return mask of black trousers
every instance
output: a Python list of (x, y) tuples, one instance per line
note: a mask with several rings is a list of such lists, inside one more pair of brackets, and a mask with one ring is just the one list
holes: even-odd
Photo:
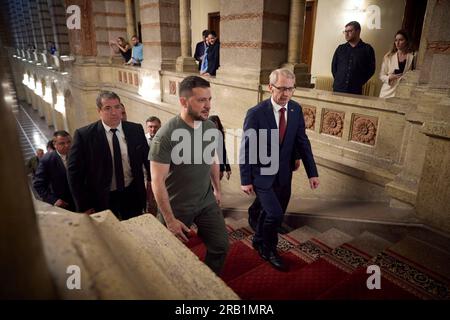
[(124, 220), (132, 218), (141, 215), (143, 212), (142, 202), (140, 198), (136, 183), (133, 179), (131, 184), (122, 191), (114, 191), (110, 192), (109, 208), (115, 215), (119, 220)]
[(256, 227), (256, 230), (253, 241), (257, 243), (262, 243), (264, 250), (271, 250), (275, 251), (278, 243), (278, 229), (281, 225), (291, 196), (291, 183), (284, 185), (280, 185), (277, 178), (272, 186), (272, 187), (266, 189), (254, 187), (255, 192), (262, 210), (258, 219)]

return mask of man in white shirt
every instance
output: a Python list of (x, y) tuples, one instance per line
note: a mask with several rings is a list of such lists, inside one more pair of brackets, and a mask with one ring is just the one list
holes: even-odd
[(68, 183), (66, 170), (67, 166), (67, 156), (71, 147), (71, 137), (68, 132), (62, 130), (54, 132), (53, 143), (56, 152), (48, 152), (40, 160), (33, 182), (33, 186), (36, 191), (43, 201), (55, 206), (64, 208), (73, 211), (75, 208), (74, 203)]
[(69, 156), (68, 171), (69, 184), (75, 201), (77, 211), (89, 214), (109, 209), (121, 220), (131, 218), (142, 214), (146, 203), (146, 195), (144, 182), (143, 165), (149, 173), (148, 154), (149, 150), (142, 125), (122, 120), (122, 106), (119, 96), (113, 92), (103, 90), (98, 96), (96, 102), (100, 120), (82, 128), (76, 130), (74, 136), (74, 142)]

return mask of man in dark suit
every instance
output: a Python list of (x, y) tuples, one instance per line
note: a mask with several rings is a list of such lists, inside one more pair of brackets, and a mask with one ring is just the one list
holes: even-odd
[(42, 157), (39, 163), (33, 182), (33, 186), (36, 191), (43, 201), (55, 206), (64, 208), (71, 211), (75, 210), (74, 202), (70, 190), (68, 183), (66, 170), (67, 164), (67, 156), (71, 146), (71, 138), (68, 132), (64, 131), (55, 131), (53, 139), (53, 144), (56, 150), (53, 152), (49, 152)]
[(277, 69), (271, 73), (269, 86), (272, 96), (254, 107), (248, 110), (244, 123), (244, 132), (241, 147), (240, 161), (241, 189), (249, 195), (255, 192), (261, 204), (262, 210), (257, 223), (253, 241), (253, 245), (263, 259), (268, 261), (274, 267), (280, 270), (287, 269), (277, 251), (278, 235), (278, 229), (281, 225), (291, 194), (291, 186), (292, 172), (295, 168), (295, 159), (301, 158), (308, 176), (311, 189), (316, 189), (319, 184), (318, 174), (308, 137), (306, 136), (304, 119), (300, 105), (294, 101), (290, 100), (294, 91), (295, 75), (287, 69)]
[(144, 182), (143, 165), (149, 173), (148, 153), (149, 149), (142, 126), (133, 122), (122, 121), (122, 107), (119, 96), (113, 92), (103, 90), (98, 96), (96, 102), (100, 120), (82, 128), (76, 130), (74, 136), (74, 142), (69, 156), (68, 169), (69, 184), (75, 201), (77, 212), (84, 212), (89, 214), (109, 209), (115, 214), (118, 219), (128, 219), (142, 214), (146, 204), (146, 193)]
[(199, 63), (198, 67), (199, 71), (200, 71), (202, 63), (207, 45), (206, 37), (207, 39), (209, 32), (209, 30), (204, 30), (202, 33), (202, 35), (203, 41), (197, 42), (194, 54), (195, 61), (196, 59)]

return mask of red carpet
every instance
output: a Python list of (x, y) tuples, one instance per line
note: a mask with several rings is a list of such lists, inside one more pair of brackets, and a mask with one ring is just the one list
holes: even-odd
[[(268, 262), (263, 260), (251, 246), (252, 233), (246, 228), (235, 230), (227, 226), (230, 240), (230, 248), (221, 277), (242, 299), (253, 300), (310, 300), (314, 299), (329, 300), (345, 299), (356, 300), (381, 300), (450, 299), (449, 281), (393, 253), (386, 250), (373, 257), (347, 244), (342, 245), (334, 249), (328, 247), (314, 238), (301, 244), (286, 235), (280, 235), (278, 250), (289, 269), (288, 273), (275, 270)], [(366, 272), (367, 266), (373, 264), (379, 265), (381, 269), (381, 290), (368, 290), (366, 283), (369, 276)], [(186, 245), (203, 261), (207, 249), (199, 237), (193, 236)]]

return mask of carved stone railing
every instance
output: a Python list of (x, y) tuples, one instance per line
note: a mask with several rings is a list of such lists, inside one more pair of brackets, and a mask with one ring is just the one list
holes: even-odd
[(35, 201), (38, 223), (48, 267), (59, 299), (149, 299), (156, 300), (165, 299), (178, 300), (183, 299), (196, 300), (200, 299), (217, 300), (240, 299), (235, 293), (153, 216), (148, 214), (121, 222), (108, 210), (90, 216), (64, 210), (39, 201)]

